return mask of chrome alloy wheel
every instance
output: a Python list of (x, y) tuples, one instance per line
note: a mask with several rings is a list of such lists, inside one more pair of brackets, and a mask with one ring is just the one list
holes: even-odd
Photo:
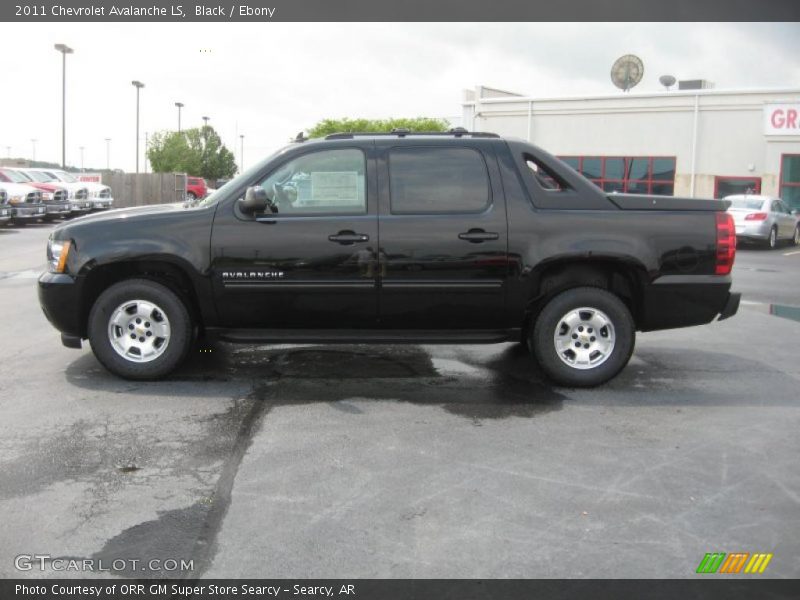
[(554, 339), (555, 350), (561, 361), (573, 368), (583, 370), (594, 368), (604, 363), (611, 355), (615, 346), (615, 335), (613, 323), (606, 314), (597, 309), (589, 307), (582, 307), (570, 311), (559, 320), (555, 330)]
[(119, 305), (113, 312), (109, 321), (108, 330), (108, 338), (114, 350), (121, 356), (127, 360), (138, 363), (150, 362), (163, 354), (168, 346), (170, 337), (170, 322), (162, 309), (153, 303), (145, 300), (132, 300)]

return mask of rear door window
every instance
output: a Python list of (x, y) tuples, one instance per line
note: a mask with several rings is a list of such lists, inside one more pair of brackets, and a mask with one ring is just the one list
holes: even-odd
[(489, 178), (486, 164), (481, 154), (475, 149), (463, 147), (409, 147), (391, 149), (389, 153), (390, 205), (392, 214), (469, 213), (477, 213), (486, 210), (491, 202)]

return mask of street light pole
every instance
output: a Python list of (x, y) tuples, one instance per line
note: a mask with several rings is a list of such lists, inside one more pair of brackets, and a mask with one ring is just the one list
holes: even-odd
[(140, 89), (144, 87), (143, 83), (137, 80), (131, 82), (134, 87), (136, 87), (136, 174), (140, 173), (139, 172), (139, 99)]
[(106, 151), (107, 165), (106, 169), (110, 171), (110, 144), (111, 138), (105, 138), (106, 146)]
[(175, 102), (175, 105), (178, 109), (178, 133), (181, 133), (181, 110), (184, 106), (184, 104), (180, 102)]
[(65, 99), (66, 95), (65, 78), (66, 55), (74, 52), (74, 50), (64, 44), (55, 44), (54, 48), (58, 51), (62, 53), (62, 169), (66, 168), (65, 159), (65, 148), (66, 144), (65, 139)]
[(204, 122), (204, 127), (208, 126), (208, 122), (210, 119), (211, 118), (207, 116), (203, 116), (202, 119)]

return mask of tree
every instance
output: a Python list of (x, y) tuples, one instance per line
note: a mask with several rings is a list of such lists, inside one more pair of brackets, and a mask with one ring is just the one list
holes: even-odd
[(347, 118), (322, 120), (309, 130), (309, 137), (323, 137), (332, 133), (349, 132), (367, 132), (371, 133), (388, 132), (396, 128), (404, 128), (413, 131), (437, 132), (449, 130), (450, 126), (444, 119), (418, 117), (414, 118), (378, 119), (365, 119), (361, 118), (353, 119)]
[(213, 127), (206, 125), (200, 128), (188, 129), (180, 132), (166, 131), (157, 133), (151, 138), (147, 153), (154, 172), (184, 172), (190, 175), (211, 179), (230, 178), (236, 173), (237, 169), (233, 153), (226, 148)]

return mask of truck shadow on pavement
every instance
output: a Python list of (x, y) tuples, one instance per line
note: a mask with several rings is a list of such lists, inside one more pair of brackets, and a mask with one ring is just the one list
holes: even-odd
[(457, 349), (452, 357), (443, 358), (430, 354), (423, 346), (323, 345), (285, 346), (244, 346), (217, 343), (197, 348), (183, 366), (166, 380), (154, 382), (136, 382), (119, 379), (106, 371), (91, 354), (86, 353), (66, 368), (66, 379), (70, 384), (97, 391), (153, 396), (163, 393), (173, 395), (204, 395), (202, 383), (247, 382), (252, 388), (251, 395), (256, 401), (270, 406), (311, 404), (323, 402), (345, 412), (360, 412), (349, 400), (401, 401), (421, 405), (440, 406), (449, 412), (475, 420), (533, 416), (561, 408), (565, 396), (551, 388), (522, 345), (507, 345), (499, 351), (493, 346), (483, 360), (480, 352), (461, 354)]

